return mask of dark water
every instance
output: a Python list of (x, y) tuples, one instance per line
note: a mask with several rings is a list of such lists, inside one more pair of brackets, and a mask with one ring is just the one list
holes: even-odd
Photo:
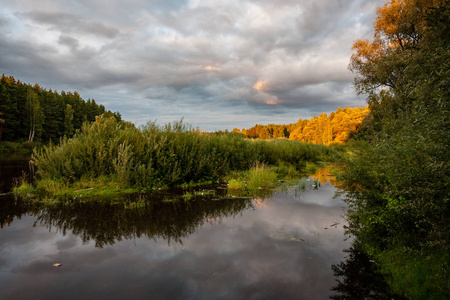
[(0, 194), (6, 193), (10, 191), (14, 178), (20, 177), (22, 174), (22, 172), (26, 172), (28, 174), (33, 173), (31, 169), (33, 167), (29, 165), (29, 157), (21, 155), (0, 155)]
[[(343, 250), (350, 247), (352, 241), (344, 240), (343, 202), (339, 198), (333, 199), (335, 188), (327, 182), (317, 189), (296, 189), (275, 193), (267, 197), (244, 199), (220, 197), (216, 200), (197, 198), (185, 202), (141, 201), (137, 208), (134, 202), (108, 202), (74, 203), (43, 208), (4, 197), (0, 199), (0, 299), (328, 299), (333, 292), (329, 289), (336, 283), (331, 266), (344, 260)], [(56, 263), (61, 263), (61, 267), (52, 267)]]

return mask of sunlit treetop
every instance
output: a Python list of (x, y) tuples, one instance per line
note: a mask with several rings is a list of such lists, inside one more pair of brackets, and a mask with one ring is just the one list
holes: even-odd
[(382, 56), (388, 49), (397, 48), (414, 47), (419, 42), (426, 25), (425, 16), (428, 10), (431, 8), (437, 7), (445, 1), (443, 0), (387, 0), (383, 6), (377, 9), (377, 17), (374, 23), (374, 35), (372, 41), (366, 39), (355, 41), (352, 48), (355, 52), (351, 60), (359, 60), (362, 62), (372, 61), (373, 59)]
[(352, 56), (352, 60), (356, 60), (360, 62), (369, 62), (383, 55), (384, 51), (383, 45), (380, 40), (371, 41), (367, 39), (361, 39), (355, 41), (352, 48), (355, 52)]
[(359, 93), (365, 93), (383, 86), (392, 88), (397, 85), (399, 79), (402, 75), (402, 65), (404, 57), (396, 56), (396, 53), (417, 48), (427, 29), (427, 21), (426, 17), (430, 10), (443, 6), (446, 0), (387, 0), (384, 5), (377, 9), (377, 16), (373, 25), (374, 29), (373, 39), (360, 39), (355, 41), (352, 46), (353, 54), (351, 59), (349, 68), (357, 74), (355, 85)]
[(426, 24), (424, 16), (430, 8), (437, 7), (445, 1), (439, 0), (389, 0), (385, 2), (384, 6), (378, 8), (376, 21), (374, 23), (374, 27), (375, 31), (374, 36), (375, 40), (383, 40), (388, 46), (395, 47), (415, 46), (420, 39)]

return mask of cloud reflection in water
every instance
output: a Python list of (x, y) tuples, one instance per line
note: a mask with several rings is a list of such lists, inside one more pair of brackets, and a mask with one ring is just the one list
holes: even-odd
[[(95, 211), (94, 207), (86, 208), (79, 213), (59, 210), (40, 212), (40, 221), (46, 225), (33, 227), (36, 217), (31, 215), (21, 217), (0, 231), (0, 294), (1, 298), (33, 299), (38, 295), (48, 299), (82, 299), (122, 299), (126, 298), (187, 299), (327, 299), (334, 281), (330, 266), (339, 262), (343, 257), (342, 250), (348, 247), (350, 243), (343, 240), (342, 202), (338, 199), (314, 203), (317, 196), (332, 198), (336, 189), (327, 183), (316, 191), (306, 191), (296, 195), (292, 192), (280, 192), (265, 200), (259, 199), (265, 205), (257, 206), (249, 199), (221, 200), (210, 206), (205, 203), (195, 201), (188, 207), (181, 204), (165, 203), (165, 208), (153, 207), (142, 213), (124, 212), (117, 207)], [(53, 269), (52, 264), (57, 262), (62, 263), (61, 267)], [(330, 227), (334, 222), (340, 222), (338, 226)], [(107, 230), (101, 230), (104, 225), (110, 226)]]

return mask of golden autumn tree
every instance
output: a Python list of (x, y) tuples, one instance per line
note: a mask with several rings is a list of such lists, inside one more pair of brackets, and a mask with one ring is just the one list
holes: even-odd
[(250, 138), (258, 138), (262, 139), (277, 138), (286, 138), (290, 140), (326, 145), (334, 143), (346, 143), (352, 133), (357, 133), (361, 127), (364, 119), (369, 113), (369, 107), (356, 107), (354, 108), (348, 107), (343, 109), (339, 107), (336, 112), (332, 112), (328, 115), (323, 113), (310, 119), (299, 119), (297, 123), (282, 125), (273, 124), (263, 125), (258, 124), (248, 129), (242, 129), (234, 128), (232, 132), (242, 134)]
[(327, 145), (334, 143), (343, 143), (347, 142), (352, 132), (358, 132), (364, 119), (369, 113), (368, 107), (363, 108), (359, 107), (353, 108), (349, 107), (344, 109), (340, 108), (335, 112), (331, 112), (328, 116), (324, 113), (309, 120), (301, 120), (296, 124), (296, 128), (291, 131), (289, 139), (292, 140)]
[(435, 8), (442, 4), (445, 0), (388, 0), (384, 5), (377, 10), (377, 17), (374, 23), (374, 34), (372, 40), (364, 39), (356, 40), (353, 45), (352, 49), (354, 53), (351, 58), (349, 68), (356, 74), (355, 83), (358, 93), (371, 93), (382, 87), (391, 89), (400, 87), (403, 84), (404, 72), (408, 64), (408, 53), (415, 50), (427, 27), (425, 17), (430, 8)]

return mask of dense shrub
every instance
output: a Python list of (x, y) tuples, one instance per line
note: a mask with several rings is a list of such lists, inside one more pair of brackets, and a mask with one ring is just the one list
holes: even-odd
[(356, 235), (366, 253), (378, 264), (381, 271), (388, 276), (390, 285), (394, 291), (411, 299), (450, 299), (449, 265), (450, 259), (450, 207), (449, 195), (450, 173), (449, 131), (450, 91), (449, 87), (450, 73), (449, 53), (450, 45), (450, 0), (430, 1), (402, 0), (398, 1), (386, 1), (386, 5), (377, 11), (374, 41), (360, 40), (355, 43), (350, 68), (357, 73), (355, 85), (360, 92), (369, 93), (368, 101), (371, 112), (364, 125), (360, 139), (365, 140), (355, 144), (355, 155), (349, 159), (341, 179), (347, 192), (348, 214), (351, 232)]
[(154, 123), (149, 123), (140, 129), (129, 123), (117, 121), (114, 117), (99, 116), (93, 124), (85, 124), (80, 132), (72, 139), (62, 139), (59, 145), (49, 145), (34, 153), (32, 159), (38, 169), (38, 174), (42, 180), (58, 180), (70, 184), (79, 180), (107, 176), (116, 181), (122, 186), (146, 189), (184, 184), (192, 182), (196, 183), (220, 180), (232, 170), (246, 170), (259, 162), (271, 165), (287, 164), (300, 171), (306, 166), (305, 161), (326, 160), (339, 155), (338, 151), (324, 146), (307, 144), (285, 140), (267, 141), (254, 141), (243, 138), (235, 134), (215, 135), (201, 133), (180, 122), (159, 126)]

